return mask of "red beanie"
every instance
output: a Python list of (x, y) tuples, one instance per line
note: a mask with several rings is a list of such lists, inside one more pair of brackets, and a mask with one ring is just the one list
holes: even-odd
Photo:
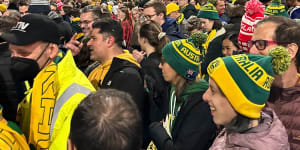
[(64, 5), (65, 4), (60, 1), (62, 0), (58, 0), (56, 1), (57, 5), (57, 10), (62, 10), (62, 8)]
[(258, 0), (251, 0), (247, 2), (245, 6), (245, 13), (242, 18), (241, 23), (240, 34), (239, 32), (238, 40), (240, 47), (243, 51), (249, 52), (249, 48), (250, 49), (247, 42), (250, 40), (251, 40), (253, 34), (254, 28), (256, 23), (264, 18), (264, 10), (265, 6)]

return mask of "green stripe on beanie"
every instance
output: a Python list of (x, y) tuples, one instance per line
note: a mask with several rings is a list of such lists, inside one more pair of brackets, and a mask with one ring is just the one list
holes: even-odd
[(240, 55), (236, 55), (228, 57), (218, 58), (210, 63), (207, 69), (209, 75), (217, 84), (232, 105), (235, 110), (242, 115), (251, 118), (259, 118), (261, 109), (264, 107), (265, 103), (268, 99), (270, 92), (270, 88), (272, 83), (274, 79), (273, 74), (281, 74), (287, 70), (291, 62), (291, 58), (289, 53), (285, 47), (279, 46), (274, 49), (270, 51), (269, 56), (255, 55), (248, 55), (244, 54)]
[(201, 6), (200, 12), (197, 17), (200, 18), (204, 18), (214, 20), (219, 20), (219, 16), (218, 12), (213, 4), (209, 3), (207, 3), (207, 4), (202, 7)]
[(198, 74), (199, 73), (200, 57), (200, 52), (195, 46), (193, 43), (192, 39), (183, 39), (181, 40), (173, 41), (164, 46), (162, 50), (162, 55), (167, 63), (180, 75), (186, 79), (190, 80), (194, 80)]
[[(230, 74), (247, 99), (251, 100), (252, 102), (256, 104), (262, 105), (266, 102), (263, 100), (268, 99), (269, 96), (270, 86), (271, 81), (273, 81), (272, 77), (273, 73), (272, 69), (271, 62), (272, 57), (268, 57), (268, 59), (261, 59), (265, 56), (253, 55), (249, 55), (246, 57), (242, 57), (234, 59), (233, 57), (225, 57), (223, 60)], [(256, 83), (263, 75), (264, 74), (268, 74), (267, 79), (263, 80), (264, 84), (260, 84)], [(262, 64), (268, 67), (257, 69), (250, 63), (255, 63), (261, 66)], [(241, 73), (241, 69), (245, 69), (243, 73)], [(244, 60), (248, 57), (251, 61), (247, 60)], [(264, 69), (265, 71), (260, 72), (262, 71), (259, 69)], [(257, 59), (258, 60), (253, 60), (253, 59)], [(252, 78), (248, 77), (251, 76)], [(252, 57), (257, 57), (255, 58)], [(251, 90), (248, 89), (253, 89)]]
[(289, 17), (289, 16), (286, 10), (284, 5), (282, 3), (281, 5), (281, 0), (272, 0), (271, 4), (266, 7), (265, 11), (265, 15), (272, 16), (280, 16)]

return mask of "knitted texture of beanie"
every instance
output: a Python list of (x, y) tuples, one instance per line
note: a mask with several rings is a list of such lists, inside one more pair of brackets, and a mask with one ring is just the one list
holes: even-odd
[(222, 91), (235, 110), (240, 114), (249, 118), (260, 118), (260, 112), (264, 106), (269, 97), (271, 85), (274, 79), (273, 74), (281, 74), (287, 70), (291, 62), (291, 58), (289, 53), (285, 47), (279, 46), (274, 49), (270, 51), (269, 56), (255, 55), (250, 55), (243, 54), (239, 55), (235, 55), (228, 57), (218, 58), (211, 62), (207, 69), (210, 78), (214, 80)]
[(202, 45), (205, 41), (207, 37), (207, 35), (203, 33), (198, 33), (191, 36), (192, 38), (173, 41), (164, 46), (162, 50), (162, 55), (166, 62), (180, 75), (186, 79), (191, 80), (195, 80), (195, 79), (199, 72), (199, 68), (201, 60), (200, 59), (200, 52), (197, 46)]
[(172, 3), (169, 3), (166, 7), (166, 15), (168, 15), (173, 12), (178, 11), (179, 11), (179, 6), (177, 4), (170, 2)]
[(270, 5), (267, 6), (265, 10), (265, 15), (272, 16), (280, 16), (289, 17), (289, 16), (285, 8), (285, 5), (281, 4), (281, 0), (272, 0)]
[(240, 31), (238, 38), (238, 42), (240, 46), (241, 50), (248, 52), (249, 52), (250, 48), (247, 42), (250, 40), (251, 40), (253, 34), (254, 28), (256, 23), (264, 18), (264, 12), (265, 8), (263, 4), (258, 0), (251, 0), (247, 2), (245, 6), (245, 13), (242, 18), (241, 22), (241, 26)]
[(201, 8), (199, 14), (196, 16), (199, 18), (204, 18), (214, 20), (218, 20), (220, 19), (219, 16), (218, 12), (215, 7), (212, 3), (208, 3), (202, 7)]

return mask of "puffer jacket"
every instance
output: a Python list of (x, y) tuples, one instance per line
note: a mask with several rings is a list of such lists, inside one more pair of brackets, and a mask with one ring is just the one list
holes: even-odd
[(269, 108), (262, 110), (261, 117), (262, 117), (261, 122), (258, 126), (252, 128), (244, 133), (232, 133), (228, 134), (225, 129), (221, 132), (215, 140), (213, 145), (211, 146), (209, 150), (289, 150), (288, 136), (284, 127), (274, 112), (274, 111)]
[(273, 87), (271, 89), (271, 95), (268, 101), (267, 105), (272, 108), (273, 108), (275, 112), (278, 116), (280, 120), (281, 120), (287, 131), (289, 137), (289, 141), (292, 150), (300, 150), (300, 108), (300, 84), (297, 84), (299, 85), (289, 88), (285, 88), (285, 89)]

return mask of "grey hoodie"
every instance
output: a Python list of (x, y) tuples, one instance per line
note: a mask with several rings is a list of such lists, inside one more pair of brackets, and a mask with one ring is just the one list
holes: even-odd
[(262, 122), (257, 126), (249, 130), (245, 133), (235, 133), (227, 134), (225, 129), (220, 133), (209, 150), (265, 150), (289, 150), (290, 148), (288, 141), (288, 137), (285, 129), (281, 122), (276, 115), (273, 110), (269, 108), (264, 108), (261, 114), (262, 118)]

